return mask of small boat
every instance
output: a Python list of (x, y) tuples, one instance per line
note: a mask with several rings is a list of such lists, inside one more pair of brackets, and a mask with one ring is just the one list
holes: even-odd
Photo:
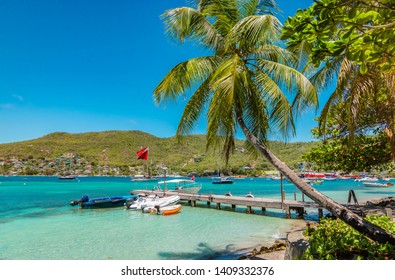
[(365, 178), (356, 179), (353, 181), (358, 182), (377, 182), (379, 181), (377, 177), (363, 177)]
[(77, 200), (70, 201), (70, 205), (73, 206), (79, 205), (81, 209), (82, 208), (107, 208), (124, 206), (126, 202), (127, 201), (135, 198), (137, 195), (116, 196), (112, 197), (106, 197), (89, 199), (88, 195), (84, 195), (81, 199)]
[(335, 177), (324, 177), (326, 178), (321, 178), (321, 180), (328, 181), (335, 181), (338, 179)]
[(202, 185), (195, 182), (194, 177), (192, 177), (191, 180), (187, 179), (175, 179), (169, 180), (159, 181), (156, 186), (154, 186), (153, 190), (164, 191), (171, 191), (179, 193), (191, 193), (195, 194), (199, 192), (202, 187)]
[(60, 176), (59, 179), (62, 180), (73, 180), (77, 178), (77, 176), (69, 175), (63, 175), (65, 176)]
[(174, 205), (162, 207), (158, 207), (157, 214), (162, 215), (170, 215), (178, 213), (181, 210), (182, 206), (181, 204), (176, 204)]
[(363, 182), (363, 185), (366, 187), (372, 187), (383, 188), (387, 188), (391, 186), (393, 186), (393, 184), (391, 183), (386, 183), (370, 182)]
[(157, 179), (150, 176), (144, 175), (136, 175), (131, 178), (133, 182), (152, 182), (157, 181)]
[(321, 185), (322, 185), (324, 181), (322, 180), (314, 179), (316, 180), (312, 180), (310, 183), (310, 184)]
[(281, 176), (271, 176), (271, 179), (274, 180), (281, 180)]
[(226, 196), (232, 196), (231, 192), (229, 192), (224, 195)]
[(233, 180), (228, 177), (213, 177), (212, 185), (213, 184), (233, 184), (234, 182)]
[(159, 197), (156, 195), (143, 196), (139, 195), (137, 199), (127, 201), (126, 204), (127, 208), (133, 210), (143, 210), (143, 212), (147, 213), (152, 208), (156, 208), (154, 207), (159, 206), (161, 207), (171, 205), (179, 202), (180, 200), (180, 196), (176, 195), (171, 196), (167, 197)]

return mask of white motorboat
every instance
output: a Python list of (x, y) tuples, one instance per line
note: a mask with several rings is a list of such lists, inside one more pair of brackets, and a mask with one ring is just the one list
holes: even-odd
[(363, 182), (363, 185), (366, 187), (370, 187), (383, 188), (387, 188), (391, 186), (393, 186), (393, 184), (391, 183), (386, 183), (370, 182)]
[(199, 192), (202, 187), (202, 185), (195, 182), (194, 178), (190, 180), (188, 179), (175, 179), (160, 181), (157, 184), (154, 188), (154, 190), (163, 191), (172, 191), (182, 193), (193, 193), (195, 194)]
[(127, 208), (133, 210), (143, 210), (143, 212), (145, 208), (148, 208), (158, 206), (166, 206), (174, 204), (180, 201), (180, 196), (176, 195), (165, 197), (160, 197), (156, 195), (142, 196), (139, 195), (137, 199), (129, 201), (126, 204)]
[(364, 177), (362, 178), (353, 180), (356, 182), (377, 182), (380, 180), (376, 177)]

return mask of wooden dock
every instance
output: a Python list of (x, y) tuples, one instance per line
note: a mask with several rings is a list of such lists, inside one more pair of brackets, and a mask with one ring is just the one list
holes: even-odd
[(323, 212), (323, 208), (316, 203), (312, 202), (305, 202), (293, 200), (279, 200), (259, 197), (255, 198), (251, 197), (231, 196), (208, 194), (193, 194), (171, 191), (136, 190), (132, 190), (131, 194), (157, 195), (160, 197), (175, 195), (179, 195), (182, 201), (186, 201), (193, 207), (197, 206), (198, 203), (204, 203), (209, 206), (212, 204), (215, 205), (215, 209), (220, 210), (223, 205), (229, 205), (234, 209), (238, 206), (242, 206), (246, 208), (246, 213), (253, 213), (253, 207), (262, 209), (263, 214), (267, 209), (279, 209), (286, 212), (286, 217), (291, 218), (291, 211), (295, 211), (298, 215), (298, 217), (302, 217), (305, 212), (305, 208), (314, 208), (318, 209), (318, 216), (322, 218)]

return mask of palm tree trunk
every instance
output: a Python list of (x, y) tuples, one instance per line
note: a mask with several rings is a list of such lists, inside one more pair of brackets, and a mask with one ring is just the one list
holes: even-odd
[(388, 243), (395, 246), (395, 235), (394, 235), (367, 221), (347, 208), (339, 204), (315, 189), (305, 182), (283, 162), (274, 155), (256, 136), (251, 133), (245, 124), (243, 119), (239, 117), (237, 121), (240, 126), (241, 127), (246, 138), (272, 165), (293, 183), (297, 188), (314, 201), (332, 213), (336, 217), (342, 220), (359, 232), (363, 233), (373, 240), (382, 243)]

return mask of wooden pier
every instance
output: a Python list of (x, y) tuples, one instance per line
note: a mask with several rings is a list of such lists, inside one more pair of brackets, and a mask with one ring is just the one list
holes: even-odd
[(235, 196), (218, 195), (210, 194), (193, 194), (170, 191), (137, 190), (132, 190), (131, 194), (157, 195), (160, 197), (175, 195), (179, 195), (182, 201), (186, 201), (193, 207), (197, 206), (198, 203), (204, 203), (209, 206), (212, 204), (215, 205), (215, 209), (220, 210), (223, 205), (229, 205), (234, 209), (238, 206), (246, 207), (246, 213), (253, 213), (253, 207), (261, 209), (263, 214), (267, 208), (272, 209), (279, 209), (285, 211), (287, 219), (291, 217), (291, 211), (295, 211), (298, 215), (298, 217), (302, 217), (305, 212), (305, 208), (314, 208), (318, 209), (318, 216), (321, 218), (323, 214), (323, 208), (318, 205), (317, 203), (292, 200), (279, 200), (259, 197), (259, 198)]

